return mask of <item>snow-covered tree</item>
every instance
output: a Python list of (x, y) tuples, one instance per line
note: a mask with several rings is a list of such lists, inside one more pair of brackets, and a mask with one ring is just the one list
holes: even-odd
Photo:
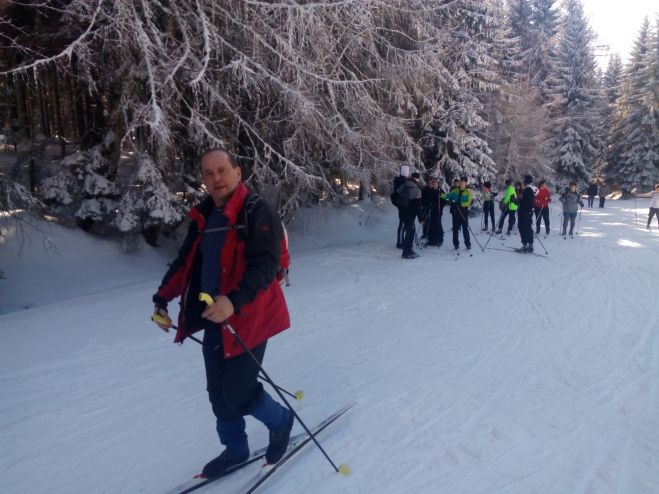
[(659, 21), (652, 31), (649, 20), (645, 19), (637, 37), (628, 66), (626, 67), (623, 82), (623, 94), (619, 99), (616, 123), (609, 147), (611, 152), (608, 164), (609, 174), (627, 191), (636, 188), (648, 189), (659, 181)]
[(134, 159), (136, 166), (135, 172), (130, 182), (128, 192), (124, 194), (117, 208), (117, 212), (114, 222), (120, 231), (130, 233), (139, 232), (146, 233), (145, 238), (153, 243), (157, 237), (157, 233), (148, 233), (152, 230), (158, 231), (161, 226), (174, 226), (180, 223), (184, 217), (182, 203), (166, 184), (161, 170), (147, 154), (138, 154)]
[(437, 174), (442, 174), (447, 178), (466, 175), (473, 184), (492, 178), (496, 174), (495, 164), (490, 155), (491, 151), (485, 139), (485, 132), (488, 124), (484, 117), (483, 100), (487, 94), (497, 90), (500, 81), (497, 69), (498, 62), (492, 55), (496, 50), (496, 40), (501, 19), (494, 16), (496, 2), (457, 1), (446, 3), (443, 9), (437, 11), (437, 18), (441, 25), (443, 37), (443, 48), (446, 54), (442, 62), (445, 80), (439, 99), (439, 106), (425, 128), (421, 142), (424, 148), (425, 166)]
[(60, 161), (57, 167), (59, 172), (43, 181), (40, 186), (41, 197), (53, 207), (71, 211), (85, 229), (89, 230), (95, 222), (106, 220), (113, 214), (118, 194), (118, 190), (112, 179), (116, 169), (103, 153), (112, 145), (114, 137), (110, 132), (102, 144), (97, 145), (86, 151), (78, 151), (69, 155)]
[(579, 0), (566, 0), (563, 5), (565, 11), (561, 23), (555, 69), (548, 80), (549, 86), (553, 99), (550, 104), (552, 132), (552, 163), (560, 182), (566, 182), (570, 180), (583, 181), (587, 180), (599, 155), (601, 145), (599, 131), (598, 101), (600, 88), (596, 75), (595, 62), (591, 46), (593, 37)]

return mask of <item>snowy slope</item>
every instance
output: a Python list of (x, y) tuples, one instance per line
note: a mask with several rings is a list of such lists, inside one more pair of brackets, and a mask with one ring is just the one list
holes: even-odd
[[(305, 400), (295, 406), (310, 423), (354, 399), (357, 407), (321, 438), (336, 462), (349, 462), (354, 474), (346, 479), (334, 474), (319, 452), (311, 448), (280, 472), (266, 490), (275, 493), (659, 493), (659, 233), (634, 228), (633, 202), (619, 201), (583, 213), (580, 236), (568, 241), (555, 236), (543, 241), (550, 252), (548, 259), (490, 250), (458, 258), (448, 249), (424, 250), (420, 259), (404, 262), (393, 245), (396, 220), (391, 208), (345, 208), (322, 220), (308, 212), (291, 231), (293, 254), (292, 286), (286, 289), (294, 328), (271, 340), (265, 364), (273, 377), (285, 388), (306, 390)], [(88, 294), (0, 316), (0, 369), (2, 397), (0, 412), (0, 493), (160, 493), (189, 477), (220, 450), (206, 397), (200, 348), (192, 340), (179, 347), (149, 323), (150, 297), (165, 268), (164, 260), (146, 254), (130, 285), (126, 268), (116, 268), (117, 279), (88, 279)], [(35, 277), (29, 267), (37, 265), (43, 282), (30, 294), (37, 298), (57, 280), (56, 269), (33, 252), (20, 277)], [(252, 474), (247, 470), (204, 492), (235, 492)], [(248, 431), (253, 448), (267, 441), (266, 430), (249, 418)], [(102, 247), (75, 243), (79, 259)], [(503, 242), (516, 247), (517, 236)], [(493, 239), (489, 245), (501, 247), (501, 240)], [(478, 217), (470, 222), (478, 231)], [(117, 256), (117, 267), (127, 261)]]

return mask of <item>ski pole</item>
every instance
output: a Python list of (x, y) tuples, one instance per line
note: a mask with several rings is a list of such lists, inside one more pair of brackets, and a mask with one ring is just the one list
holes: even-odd
[(549, 254), (546, 248), (542, 242), (541, 241), (538, 234), (536, 233), (534, 233), (536, 238), (540, 244), (543, 248), (545, 252), (545, 254)]
[[(297, 420), (302, 426), (314, 443), (320, 450), (336, 472), (347, 476), (350, 472), (350, 468), (347, 464), (343, 463), (337, 467), (322, 446), (321, 446), (316, 437), (302, 420), (298, 414), (293, 408), (279, 388), (269, 376), (259, 361), (252, 352), (241, 337), (237, 333), (230, 323), (224, 321), (220, 325), (230, 333), (247, 354), (251, 357), (261, 372)], [(206, 293), (200, 293), (199, 296), (200, 301), (204, 302), (209, 306), (214, 303), (213, 297)]]
[(635, 188), (630, 191), (634, 194), (635, 204), (635, 228), (637, 228), (637, 199), (636, 195), (637, 189)]
[[(276, 387), (284, 393), (297, 400), (297, 401), (301, 401), (304, 397), (304, 390), (298, 390), (292, 393), (285, 389), (279, 386)], [(151, 315), (151, 320), (158, 323), (165, 324), (167, 323), (167, 320), (162, 316), (158, 314)], [(196, 337), (192, 335), (188, 335), (187, 337), (194, 341), (203, 346), (203, 342)], [(170, 326), (175, 330), (179, 329), (175, 325)], [(266, 379), (260, 375), (258, 377), (262, 380)]]
[[(502, 210), (500, 214), (498, 220), (497, 218), (496, 228), (498, 231), (499, 226), (499, 222), (500, 222), (503, 216), (507, 211), (508, 210), (508, 206), (506, 206), (506, 209)], [(495, 232), (495, 230), (493, 230), (490, 234), (488, 239), (483, 248), (483, 250), (485, 250)]]
[[(464, 215), (461, 210), (461, 209), (457, 203), (457, 208), (462, 218), (464, 223), (467, 225), (468, 229), (471, 233), (482, 252), (484, 252), (484, 248), (483, 247), (478, 240), (477, 236), (475, 235)], [(464, 224), (463, 227), (464, 229)]]

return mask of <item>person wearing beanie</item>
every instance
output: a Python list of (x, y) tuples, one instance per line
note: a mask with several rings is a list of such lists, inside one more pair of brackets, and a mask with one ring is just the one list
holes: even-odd
[(482, 231), (488, 231), (488, 216), (491, 220), (492, 230), (494, 232), (496, 228), (495, 222), (494, 209), (494, 198), (497, 193), (493, 193), (491, 189), (492, 185), (490, 181), (486, 181), (483, 185), (483, 209), (484, 225)]
[(471, 249), (469, 229), (468, 221), (469, 209), (473, 199), (471, 190), (467, 188), (467, 177), (464, 176), (459, 179), (459, 185), (457, 189), (453, 188), (445, 198), (451, 205), (450, 210), (452, 214), (453, 232), (453, 244), (456, 251), (459, 247), (459, 232), (462, 228), (464, 242), (467, 250)]
[(406, 183), (409, 175), (409, 166), (404, 164), (400, 166), (399, 172), (399, 176), (395, 177), (393, 184), (393, 191), (391, 195), (391, 201), (398, 208), (399, 223), (397, 231), (397, 239), (396, 246), (399, 250), (403, 248), (403, 243), (404, 223), (401, 208), (399, 205), (399, 197), (397, 192), (402, 185)]
[(533, 213), (535, 198), (538, 191), (533, 184), (533, 177), (527, 174), (524, 178), (524, 187), (519, 201), (518, 214), (518, 223), (522, 245), (521, 253), (532, 253), (534, 240), (533, 226)]

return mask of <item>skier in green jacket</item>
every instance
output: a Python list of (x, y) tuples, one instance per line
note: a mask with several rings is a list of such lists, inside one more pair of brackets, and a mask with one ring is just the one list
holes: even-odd
[(500, 204), (500, 209), (503, 211), (498, 224), (497, 234), (502, 233), (502, 230), (506, 217), (508, 217), (508, 224), (507, 235), (510, 235), (515, 223), (518, 206), (516, 202), (517, 197), (515, 189), (512, 184), (512, 179), (505, 179), (506, 191), (505, 195)]

